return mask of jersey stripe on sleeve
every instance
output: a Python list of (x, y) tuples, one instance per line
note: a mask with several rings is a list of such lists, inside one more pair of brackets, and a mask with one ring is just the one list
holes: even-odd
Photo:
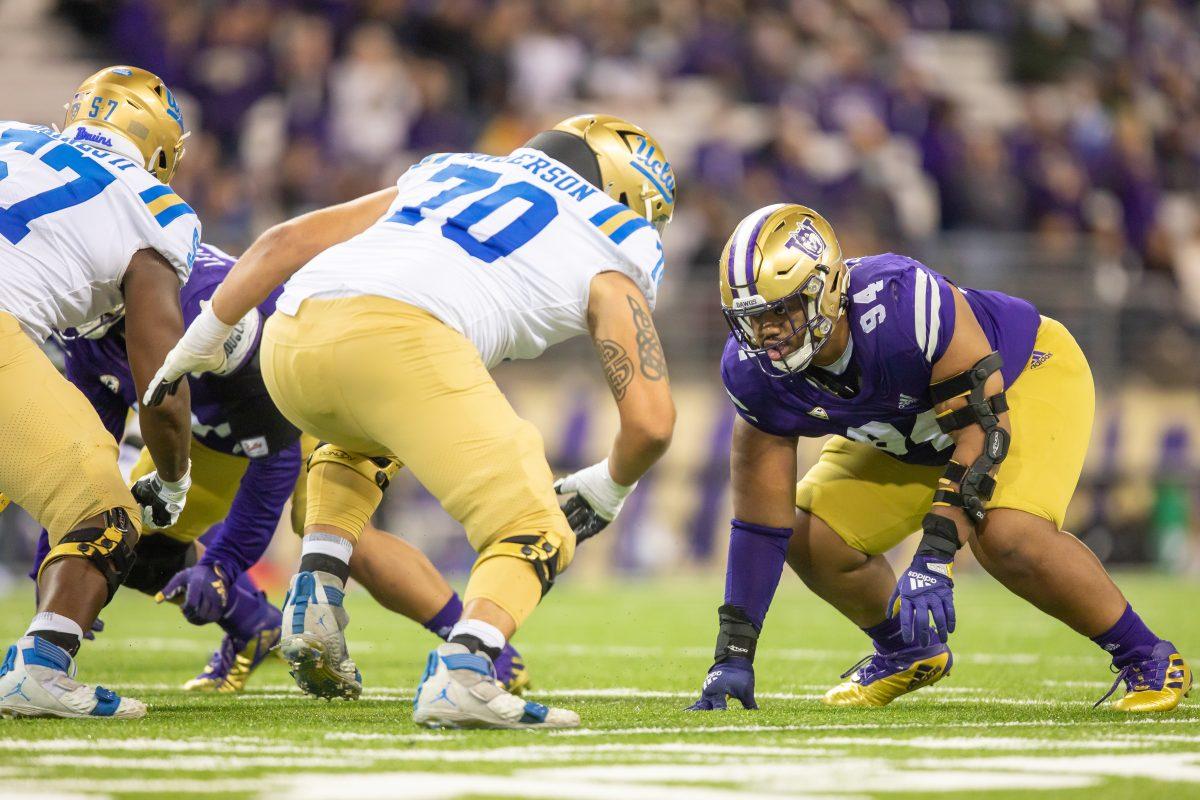
[(173, 192), (169, 186), (161, 185), (153, 187), (139, 193), (139, 197), (145, 204), (160, 226), (164, 228), (177, 218), (185, 214), (195, 214), (193, 210), (183, 199)]
[(602, 210), (591, 217), (588, 221), (597, 227), (616, 244), (620, 244), (630, 235), (641, 228), (650, 227), (650, 223), (630, 209), (615, 205)]
[(916, 267), (916, 278), (914, 282), (914, 305), (916, 342), (923, 352), (927, 361), (931, 363), (938, 347), (940, 328), (940, 317), (941, 293), (936, 278), (931, 277), (923, 268)]

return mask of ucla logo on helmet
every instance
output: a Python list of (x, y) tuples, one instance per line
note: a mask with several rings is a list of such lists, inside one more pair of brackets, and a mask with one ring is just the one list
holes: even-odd
[(123, 67), (119, 67), (112, 70), (115, 74), (121, 75), (129, 78), (133, 74), (131, 70)]
[(167, 104), (167, 113), (179, 126), (181, 133), (185, 130), (183, 118), (181, 109), (175, 97), (168, 87), (163, 87)]
[(635, 166), (648, 177), (668, 202), (672, 202), (675, 190), (675, 178), (671, 166), (667, 160), (661, 156), (657, 148), (644, 137), (637, 136), (633, 154)]
[(811, 219), (805, 218), (797, 226), (785, 244), (786, 247), (800, 250), (813, 259), (818, 259), (826, 251), (826, 244), (823, 238), (815, 228)]

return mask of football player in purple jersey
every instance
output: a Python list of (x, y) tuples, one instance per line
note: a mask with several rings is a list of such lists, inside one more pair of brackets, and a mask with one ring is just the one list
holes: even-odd
[[(715, 662), (693, 710), (724, 709), (729, 696), (755, 708), (753, 661), (757, 641), (785, 561), (814, 592), (863, 630), (875, 648), (822, 697), (828, 705), (879, 706), (946, 676), (954, 663), (946, 640), (955, 627), (952, 566), (958, 549), (968, 544), (983, 567), (1011, 591), (1093, 641), (1110, 655), (1118, 677), (1106, 698), (1124, 681), (1126, 691), (1113, 707), (1134, 713), (1175, 709), (1192, 685), (1191, 670), (1173, 645), (1147, 628), (1093, 554), (1061, 526), (1086, 456), (1094, 412), (1094, 389), (1088, 361), (1068, 331), (1026, 301), (997, 292), (961, 289), (928, 266), (894, 253), (845, 260), (831, 225), (812, 209), (783, 203), (753, 212), (734, 231), (720, 261), (722, 306), (731, 330), (721, 362), (722, 379), (737, 411), (731, 458), (734, 514)], [(917, 531), (923, 532), (914, 559), (897, 579), (883, 554)], [(830, 436), (817, 460), (797, 482), (797, 438)]]
[[(225, 344), (226, 363), (222, 370), (189, 379), (193, 409), (192, 485), (187, 504), (175, 525), (165, 530), (145, 531), (135, 550), (137, 558), (124, 585), (180, 606), (184, 617), (197, 626), (215, 622), (226, 634), (202, 672), (183, 685), (188, 691), (239, 692), (279, 640), (281, 615), (245, 573), (269, 545), (288, 497), (304, 509), (304, 457), (314, 449), (315, 441), (302, 443), (299, 432), (280, 414), (266, 392), (257, 363), (262, 324), (273, 312), (278, 290), (239, 322)], [(422, 553), (402, 540), (370, 527), (355, 558), (353, 574), (381, 604), (418, 622), (443, 639), (461, 614), (462, 601)], [(120, 442), (137, 395), (126, 353), (123, 320), (119, 312), (59, 338), (65, 352), (67, 378), (85, 395), (110, 433)], [(214, 246), (203, 244), (198, 248), (191, 276), (180, 292), (185, 325), (195, 318), (236, 261)], [(497, 676), (514, 692), (529, 683), (521, 656), (510, 644), (496, 662)], [(130, 477), (136, 481), (153, 472), (154, 464), (145, 448)], [(43, 530), (33, 575), (49, 550), (48, 538)]]

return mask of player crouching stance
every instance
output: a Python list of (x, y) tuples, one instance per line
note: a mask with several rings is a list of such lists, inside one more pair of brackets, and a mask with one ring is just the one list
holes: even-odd
[[(264, 380), (278, 407), (297, 427), (327, 443), (311, 457), (303, 557), (285, 602), (282, 652), (302, 689), (319, 696), (357, 697), (363, 683), (346, 650), (343, 590), (353, 549), (390, 476), (404, 464), (464, 527), (479, 556), (468, 584), (463, 612), (446, 643), (431, 653), (414, 704), (414, 721), (431, 726), (506, 728), (575, 726), (576, 713), (519, 700), (495, 681), (493, 661), (572, 559), (577, 538), (595, 533), (615, 516), (634, 484), (666, 449), (675, 417), (665, 365), (650, 314), (664, 266), (659, 232), (672, 215), (674, 176), (657, 143), (638, 127), (613, 117), (582, 116), (567, 120), (506, 157), (437, 153), (402, 175), (396, 187), (296, 219), (270, 230), (250, 248), (160, 370), (157, 394), (185, 373), (219, 367), (228, 327), (280, 282), (289, 280), (261, 345)], [(566, 479), (559, 491), (578, 493), (568, 501), (571, 522), (559, 508), (539, 432), (515, 413), (487, 371), (505, 359), (536, 357), (550, 345), (588, 331), (595, 341), (619, 410), (621, 426), (609, 458)]]
[(183, 509), (189, 482), (189, 402), (186, 390), (143, 417), (143, 431), (157, 470), (145, 476), (136, 503), (117, 466), (117, 445), (86, 400), (36, 346), (54, 330), (78, 327), (125, 306), (129, 360), (139, 390), (144, 390), (155, 367), (183, 332), (178, 289), (189, 273), (200, 236), (199, 222), (190, 208), (167, 185), (183, 152), (184, 128), (179, 106), (163, 82), (144, 70), (113, 66), (84, 81), (69, 104), (62, 135), (38, 126), (0, 121), (0, 448), (0, 490), (48, 529), (51, 547), (38, 575), (39, 603), (33, 622), (0, 663), (0, 716), (142, 717), (145, 704), (75, 680), (75, 658), (82, 636), (130, 572), (144, 515), (168, 527)]
[[(981, 565), (1008, 588), (1108, 651), (1127, 693), (1114, 706), (1121, 711), (1167, 711), (1177, 706), (1192, 684), (1191, 671), (1174, 646), (1148, 630), (1088, 548), (1060, 528), (1084, 462), (1094, 411), (1094, 390), (1088, 362), (1067, 330), (1023, 300), (990, 291), (962, 290), (914, 259), (888, 254), (845, 261), (830, 224), (809, 208), (785, 203), (755, 211), (737, 227), (720, 262), (722, 303), (732, 331), (722, 359), (722, 378), (739, 414), (731, 454), (734, 513), (716, 659), (695, 709), (724, 708), (727, 695), (752, 708), (754, 648), (785, 560), (814, 592), (863, 629), (875, 649), (822, 698), (829, 705), (880, 706), (947, 675), (953, 664), (946, 637), (955, 627), (952, 566), (957, 550), (968, 542)], [(915, 557), (898, 581), (882, 554), (919, 528), (924, 533)], [(830, 435), (818, 461), (796, 485), (796, 437)]]

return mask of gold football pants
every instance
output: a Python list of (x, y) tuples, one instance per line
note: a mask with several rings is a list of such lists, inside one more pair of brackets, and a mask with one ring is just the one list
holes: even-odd
[[(264, 331), (261, 358), (264, 381), (278, 408), (302, 431), (359, 456), (390, 456), (398, 459), (463, 527), (479, 557), (466, 595), (491, 599), (520, 623), (540, 599), (541, 589), (521, 547), (502, 541), (511, 536), (538, 536), (554, 551), (555, 571), (562, 571), (573, 557), (575, 538), (558, 506), (540, 432), (517, 415), (494, 382), (471, 341), (424, 310), (396, 300), (374, 296), (305, 300), (295, 316), (273, 314)], [(331, 524), (357, 537), (382, 495), (360, 472), (327, 463), (308, 475), (306, 525)]]
[[(1055, 320), (1043, 317), (1034, 343), (1035, 354), (1007, 391), (1012, 439), (1008, 455), (996, 471), (996, 489), (986, 508), (1007, 508), (1025, 511), (1053, 522), (1060, 530), (1080, 476), (1090, 440), (1095, 404), (1092, 376), (1087, 360), (1067, 328)], [(796, 506), (824, 520), (849, 546), (868, 554), (883, 553), (920, 528), (923, 516), (928, 512), (942, 468), (907, 465), (871, 445), (836, 436), (827, 441), (818, 460), (798, 484)]]
[(135, 527), (140, 530), (140, 511), (120, 473), (117, 462), (118, 447), (83, 394), (67, 381), (8, 313), (0, 312), (0, 491), (47, 529), (51, 546), (57, 545), (65, 534), (79, 527), (80, 523), (109, 509), (124, 508)]

